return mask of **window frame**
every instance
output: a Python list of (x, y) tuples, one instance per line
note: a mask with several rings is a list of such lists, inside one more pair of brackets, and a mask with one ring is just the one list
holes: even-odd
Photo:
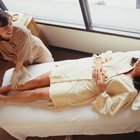
[(4, 10), (8, 10), (6, 6), (5, 5), (2, 0), (0, 0), (0, 9)]

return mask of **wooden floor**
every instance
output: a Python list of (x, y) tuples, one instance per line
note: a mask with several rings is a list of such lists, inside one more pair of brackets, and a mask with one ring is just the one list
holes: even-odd
[[(103, 135), (89, 136), (81, 135), (73, 136), (73, 140), (140, 140), (140, 133), (136, 133), (136, 132), (134, 133), (123, 134), (107, 135)], [(91, 56), (93, 54), (86, 53), (70, 50), (68, 50), (60, 48), (55, 47), (51, 47), (51, 51), (56, 62), (57, 61), (67, 59), (73, 59), (87, 57)], [(2, 77), (4, 73), (5, 70), (11, 67), (13, 67), (13, 64), (4, 61), (0, 61), (0, 82), (2, 82)], [(36, 137), (27, 137), (27, 139), (25, 140), (64, 140), (65, 136), (57, 136), (53, 137), (42, 138)], [(0, 129), (0, 140), (18, 140), (14, 138), (5, 131), (2, 129)]]
[(55, 47), (51, 47), (51, 51), (53, 56), (55, 60), (56, 61), (70, 59), (74, 59), (88, 57), (93, 55), (89, 53), (82, 52), (71, 50), (66, 49), (62, 48)]

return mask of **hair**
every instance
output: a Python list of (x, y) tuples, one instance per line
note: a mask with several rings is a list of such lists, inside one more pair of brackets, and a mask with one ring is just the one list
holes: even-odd
[(8, 22), (10, 15), (6, 12), (2, 10), (0, 10), (0, 28), (3, 27), (7, 26), (8, 24)]
[[(140, 76), (137, 76), (133, 77), (133, 82), (134, 86), (138, 91), (139, 93), (140, 89)], [(139, 58), (132, 57), (130, 64), (132, 66), (135, 64), (138, 59)]]

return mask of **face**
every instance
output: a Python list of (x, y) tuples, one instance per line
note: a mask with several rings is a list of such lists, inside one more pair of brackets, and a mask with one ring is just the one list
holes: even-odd
[(0, 36), (5, 39), (10, 39), (12, 37), (13, 33), (13, 27), (11, 19), (9, 18), (7, 26), (1, 27), (0, 30)]
[(139, 58), (134, 65), (134, 70), (133, 71), (136, 76), (140, 76), (140, 58)]

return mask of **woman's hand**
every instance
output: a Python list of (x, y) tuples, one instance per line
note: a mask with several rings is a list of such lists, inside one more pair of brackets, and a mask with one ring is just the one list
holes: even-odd
[(18, 73), (20, 69), (21, 69), (23, 65), (23, 61), (14, 61), (14, 62), (16, 65), (14, 69), (13, 73), (11, 77), (11, 85), (13, 90), (16, 90), (18, 87), (19, 82)]
[(105, 68), (104, 70), (100, 61), (97, 61), (97, 62), (94, 69), (93, 68), (92, 76), (96, 83), (97, 87), (99, 91), (99, 93), (101, 93), (105, 91), (105, 86), (104, 82), (106, 75), (106, 73)]
[(93, 77), (96, 83), (96, 85), (99, 91), (99, 93), (101, 93), (105, 91), (105, 86), (104, 82), (106, 75), (106, 71), (102, 68), (95, 68), (93, 71)]
[(102, 70), (102, 71), (98, 73), (98, 79), (95, 80), (97, 88), (98, 88), (99, 93), (101, 93), (105, 91), (105, 86), (104, 82), (105, 76), (105, 70)]
[(103, 68), (99, 66), (100, 67), (96, 66), (93, 70), (92, 74), (92, 78), (96, 81), (100, 79), (101, 77), (101, 75), (99, 74), (103, 73)]
[(18, 73), (14, 71), (13, 71), (10, 82), (11, 82), (12, 89), (15, 90), (16, 90), (18, 86), (18, 81), (19, 83), (18, 78)]
[(95, 66), (92, 73), (92, 78), (96, 81), (100, 79), (99, 75), (101, 74), (99, 73), (104, 73), (104, 71), (102, 67), (102, 59), (99, 57), (95, 57), (94, 64), (95, 62)]

